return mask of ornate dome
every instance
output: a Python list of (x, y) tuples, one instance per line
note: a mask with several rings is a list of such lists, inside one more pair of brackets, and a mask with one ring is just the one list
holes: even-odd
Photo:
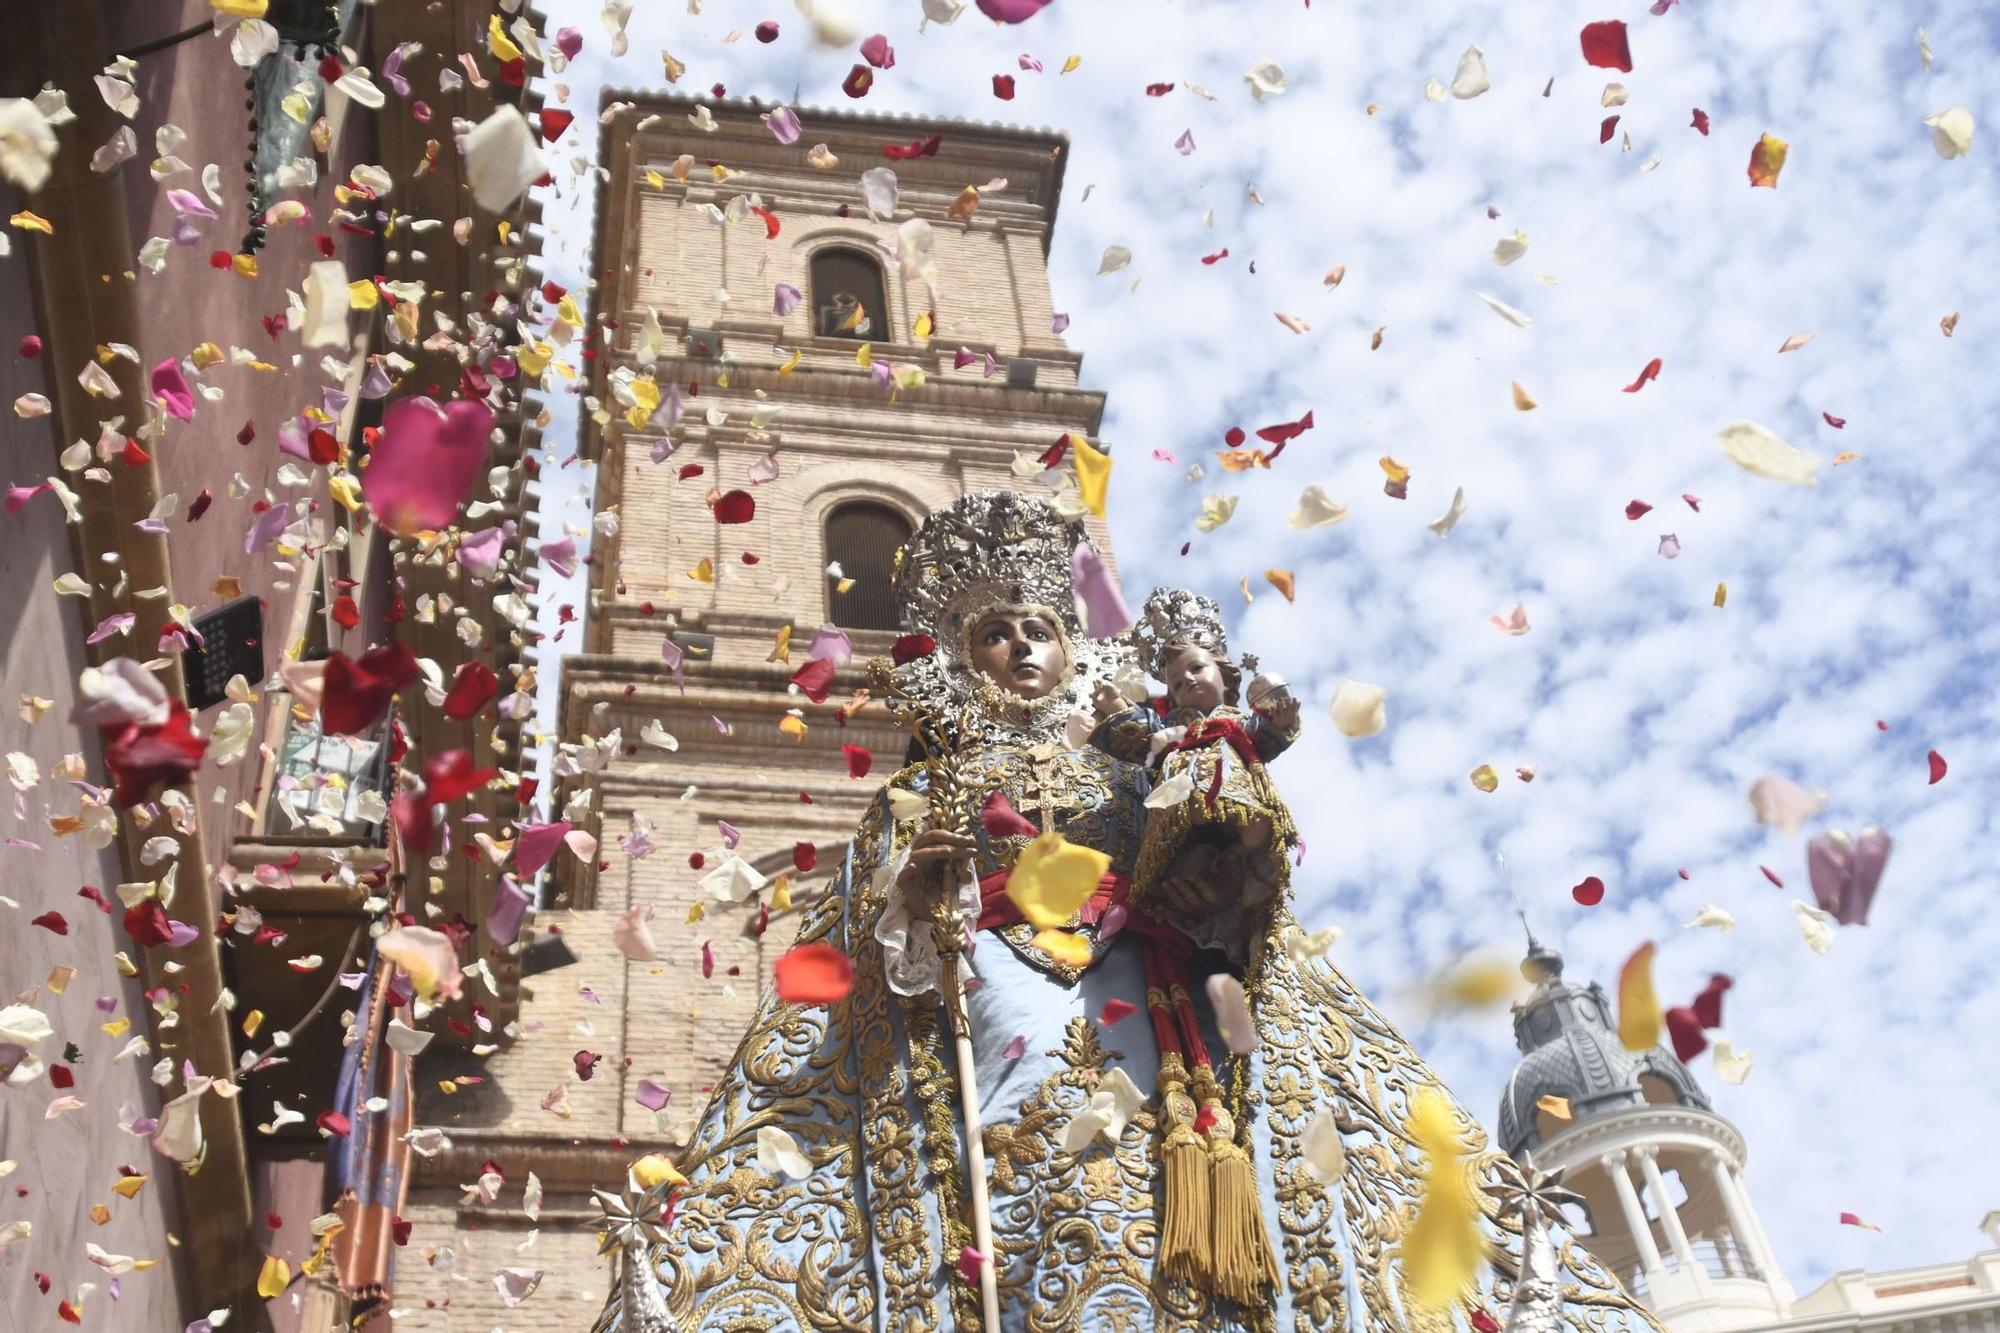
[[(1532, 993), (1514, 1009), (1514, 1032), (1523, 1057), (1506, 1085), (1500, 1108), (1499, 1137), (1502, 1148), (1517, 1158), (1574, 1123), (1650, 1104), (1672, 1104), (1710, 1110), (1710, 1103), (1685, 1065), (1663, 1046), (1637, 1053), (1626, 1050), (1618, 1037), (1608, 998), (1596, 982), (1580, 988), (1562, 981), (1562, 957), (1532, 940), (1521, 970), (1536, 983)], [(1539, 1102), (1551, 1095), (1567, 1100), (1573, 1119), (1568, 1122), (1539, 1109)]]

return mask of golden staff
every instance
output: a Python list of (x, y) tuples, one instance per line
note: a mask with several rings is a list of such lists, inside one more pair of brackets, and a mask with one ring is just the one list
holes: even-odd
[[(940, 956), (940, 990), (952, 1030), (965, 1137), (974, 1245), (985, 1258), (979, 1269), (983, 1333), (1000, 1333), (1000, 1316), (985, 1153), (981, 1134), (975, 1056), (962, 966), (967, 928), (956, 885), (942, 882), (933, 896), (931, 925), (934, 944)], [(870, 662), (870, 682), (902, 704), (912, 720), (912, 732), (924, 752), (928, 783), (928, 815), (930, 826), (956, 833), (970, 832), (976, 794), (971, 790), (960, 762), (962, 727), (949, 727), (932, 711), (923, 707), (899, 685), (888, 662)]]

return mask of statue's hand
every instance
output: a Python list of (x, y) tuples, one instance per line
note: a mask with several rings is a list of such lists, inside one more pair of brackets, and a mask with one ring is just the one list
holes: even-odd
[(1126, 706), (1125, 700), (1115, 685), (1108, 683), (1098, 685), (1092, 696), (1093, 708), (1098, 721), (1107, 719), (1125, 710)]
[(908, 900), (912, 915), (925, 915), (931, 910), (947, 884), (955, 887), (962, 877), (964, 867), (970, 865), (977, 846), (976, 839), (970, 835), (942, 829), (927, 829), (913, 838), (908, 858), (897, 878), (897, 889)]
[(1297, 697), (1287, 693), (1269, 707), (1266, 713), (1267, 718), (1280, 733), (1287, 735), (1295, 734), (1299, 726), (1301, 704)]
[(1160, 884), (1161, 895), (1170, 908), (1188, 914), (1209, 913), (1225, 907), (1241, 892), (1240, 866), (1234, 878), (1234, 890), (1225, 863), (1230, 859), (1218, 855), (1217, 847), (1198, 843), (1183, 848), (1168, 868)]

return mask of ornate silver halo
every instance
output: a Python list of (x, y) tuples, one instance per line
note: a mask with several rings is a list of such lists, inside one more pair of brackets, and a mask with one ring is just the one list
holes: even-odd
[(1205, 648), (1219, 660), (1228, 657), (1227, 638), (1218, 606), (1212, 598), (1188, 590), (1161, 588), (1151, 594), (1130, 634), (1141, 665), (1154, 679), (1165, 680), (1165, 656), (1168, 643), (1185, 643)]

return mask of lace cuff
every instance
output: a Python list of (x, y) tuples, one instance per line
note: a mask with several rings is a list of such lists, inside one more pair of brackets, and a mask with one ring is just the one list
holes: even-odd
[[(942, 990), (941, 959), (936, 947), (928, 917), (913, 917), (907, 897), (894, 887), (910, 855), (908, 848), (884, 871), (890, 889), (873, 934), (884, 950), (884, 979), (892, 992), (909, 997)], [(968, 866), (965, 878), (958, 888), (958, 899), (965, 921), (977, 921), (980, 906), (979, 884)]]

